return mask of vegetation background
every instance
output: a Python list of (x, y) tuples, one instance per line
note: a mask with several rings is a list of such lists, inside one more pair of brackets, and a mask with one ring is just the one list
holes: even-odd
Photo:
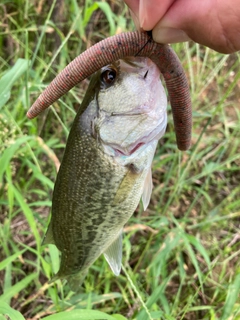
[(222, 55), (194, 43), (177, 44), (173, 46), (185, 68), (190, 84), (193, 103), (193, 136), (191, 149), (185, 153), (177, 150), (170, 107), (167, 133), (160, 143), (153, 162), (153, 176), (154, 188), (149, 208), (144, 213), (141, 203), (125, 228), (123, 263), (123, 271), (119, 277), (115, 277), (102, 257), (92, 266), (86, 279), (82, 293), (76, 294), (70, 291), (67, 284), (59, 282), (49, 284), (49, 280), (59, 267), (59, 253), (55, 246), (41, 247), (41, 240), (48, 224), (53, 186), (66, 143), (68, 131), (88, 84), (87, 79), (56, 103), (53, 108), (31, 121), (26, 118), (26, 110), (55, 75), (76, 56), (98, 41), (116, 33), (135, 29), (123, 1), (31, 0), (2, 0), (0, 6), (0, 210), (0, 319), (76, 319), (168, 319), (240, 319), (240, 171), (240, 79), (239, 54)]

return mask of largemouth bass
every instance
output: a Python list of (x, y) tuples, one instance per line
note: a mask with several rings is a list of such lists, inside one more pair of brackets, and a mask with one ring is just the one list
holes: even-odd
[(87, 273), (89, 268), (100, 255), (104, 255), (115, 275), (119, 275), (121, 269), (122, 251), (122, 233), (123, 227), (132, 215), (142, 197), (144, 209), (148, 206), (152, 190), (152, 182), (151, 165), (158, 141), (164, 134), (167, 122), (167, 101), (165, 92), (160, 79), (160, 73), (157, 67), (150, 59), (137, 57), (118, 61), (101, 69), (91, 79), (89, 87), (77, 114), (70, 132), (61, 166), (57, 178), (53, 194), (52, 209), (52, 217), (43, 244), (55, 244), (62, 254), (60, 269), (53, 280), (66, 278), (72, 290), (77, 291)]

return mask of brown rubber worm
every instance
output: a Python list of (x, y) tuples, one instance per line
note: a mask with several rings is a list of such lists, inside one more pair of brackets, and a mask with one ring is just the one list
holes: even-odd
[(38, 98), (29, 110), (27, 114), (28, 118), (33, 118), (66, 93), (77, 84), (104, 66), (118, 60), (128, 56), (140, 56), (149, 57), (158, 67), (164, 78), (168, 92), (172, 110), (176, 135), (177, 145), (180, 150), (186, 150), (190, 147), (191, 139), (192, 116), (190, 92), (187, 79), (178, 57), (170, 46), (156, 43), (151, 39), (147, 33), (136, 31), (123, 33), (110, 37), (97, 43), (81, 54), (65, 67), (53, 80)]

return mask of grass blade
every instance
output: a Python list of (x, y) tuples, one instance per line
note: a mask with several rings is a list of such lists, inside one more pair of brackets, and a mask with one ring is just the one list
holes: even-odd
[(15, 64), (0, 80), (0, 110), (6, 104), (10, 97), (10, 94), (11, 88), (16, 81), (21, 77), (23, 73), (25, 73), (27, 69), (29, 64), (29, 60), (19, 58)]
[(9, 257), (8, 257), (2, 261), (0, 263), (0, 270), (2, 270), (10, 263), (15, 260), (27, 250), (25, 248), (24, 250), (17, 252)]
[(29, 283), (30, 283), (35, 279), (38, 277), (38, 273), (33, 273), (26, 277), (22, 280), (11, 287), (4, 292), (0, 297), (0, 303), (2, 302), (6, 302), (4, 301), (12, 298), (12, 297), (18, 294), (19, 294), (20, 291), (27, 287)]
[(85, 309), (86, 310), (75, 310), (68, 312), (62, 312), (49, 316), (48, 316), (43, 319), (50, 320), (67, 320), (65, 319), (72, 320), (77, 320), (81, 319), (88, 320), (115, 320), (117, 319), (113, 317), (102, 312), (93, 310), (89, 310)]
[[(15, 310), (12, 308), (6, 303), (2, 301), (0, 301), (0, 314), (9, 316), (11, 320), (25, 320), (25, 319), (21, 314), (20, 312)], [(5, 317), (2, 319), (6, 319)]]
[[(221, 320), (226, 320), (230, 318), (233, 314), (234, 303), (235, 305), (236, 301), (239, 301), (240, 293), (240, 273), (238, 274), (237, 274), (233, 283), (229, 285), (226, 301), (223, 308), (223, 314), (221, 318)], [(239, 312), (240, 312), (240, 306), (238, 311)], [(239, 315), (239, 313), (237, 314)]]
[(1, 157), (0, 158), (0, 182), (2, 181), (4, 172), (5, 172), (8, 165), (11, 160), (23, 143), (32, 139), (32, 138), (28, 136), (17, 138), (13, 145), (11, 145), (6, 149), (4, 151)]

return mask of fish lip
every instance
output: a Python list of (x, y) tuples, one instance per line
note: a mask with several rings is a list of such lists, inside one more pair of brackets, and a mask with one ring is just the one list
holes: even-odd
[(125, 148), (126, 149), (121, 148), (121, 146), (118, 146), (118, 148), (113, 148), (114, 151), (116, 156), (130, 156), (141, 147), (147, 143), (140, 142), (136, 144), (135, 145), (135, 146), (129, 150)]
[(139, 150), (140, 148), (149, 144), (154, 140), (158, 140), (160, 138), (157, 136), (161, 135), (162, 136), (163, 135), (165, 131), (166, 125), (165, 125), (159, 129), (159, 127), (158, 127), (154, 129), (147, 135), (138, 139), (136, 142), (127, 147), (122, 147), (121, 145), (113, 144), (115, 145), (110, 145), (114, 151), (116, 157), (117, 156), (130, 156), (135, 152)]

